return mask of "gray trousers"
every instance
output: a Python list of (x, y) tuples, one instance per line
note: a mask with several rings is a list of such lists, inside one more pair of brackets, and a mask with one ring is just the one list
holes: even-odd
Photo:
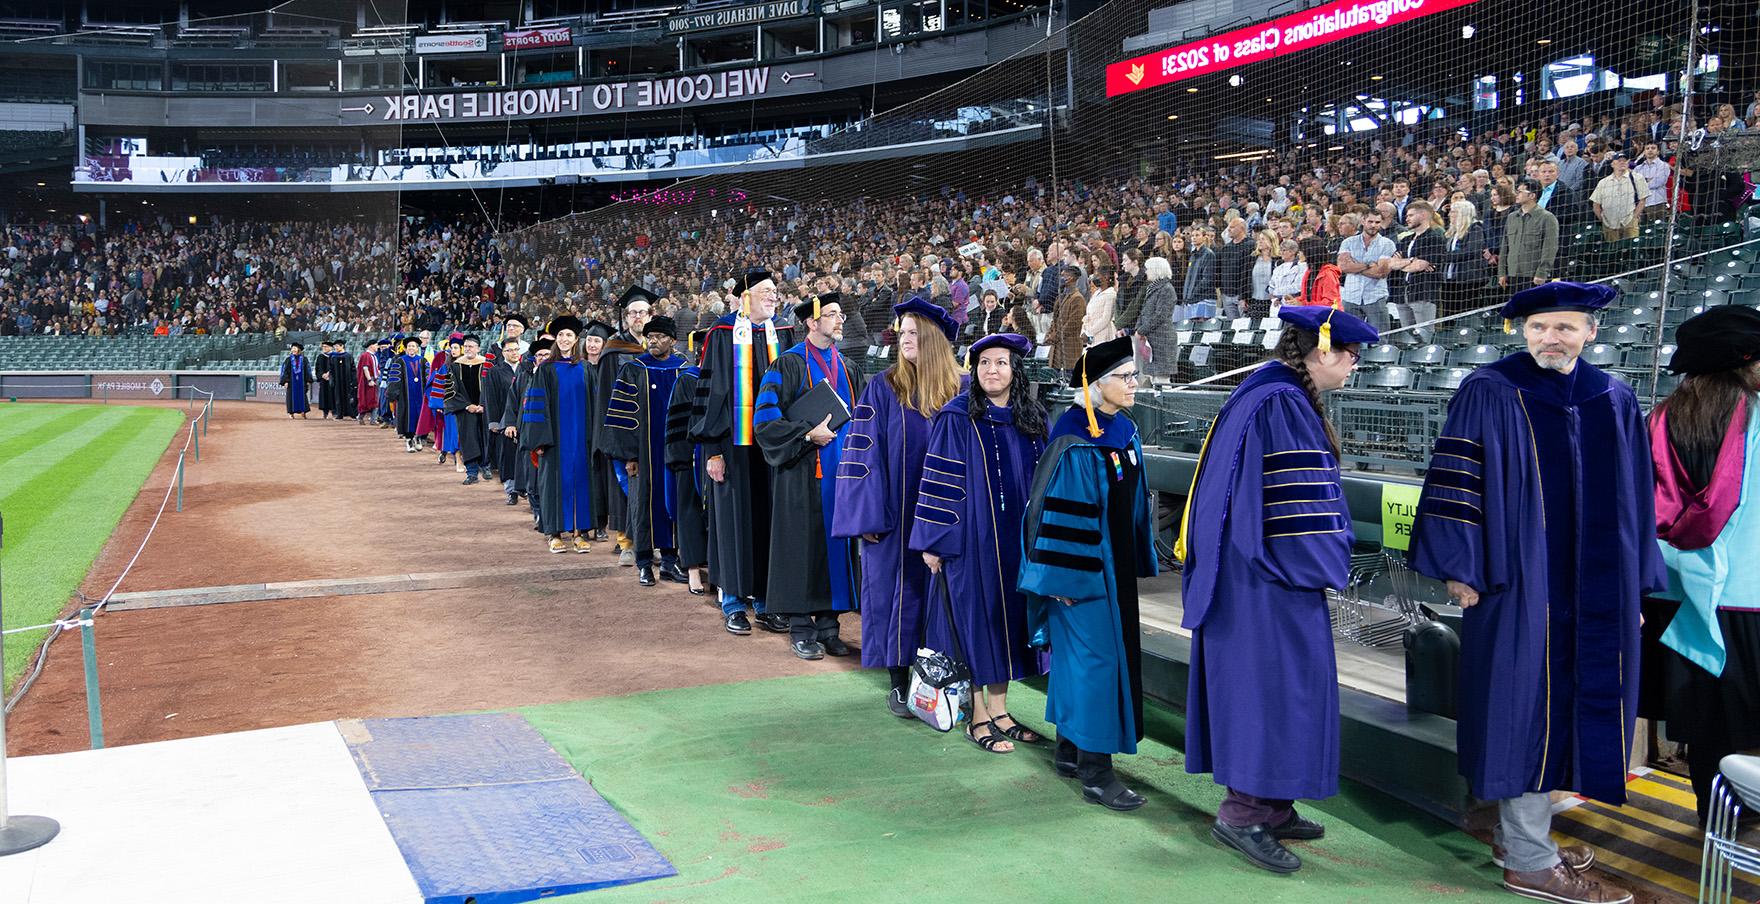
[(1550, 869), (1559, 862), (1558, 847), (1551, 837), (1552, 812), (1550, 795), (1542, 792), (1531, 792), (1518, 797), (1499, 801), (1499, 822), (1493, 833), (1493, 844), (1504, 849), (1504, 868), (1518, 872), (1532, 872)]

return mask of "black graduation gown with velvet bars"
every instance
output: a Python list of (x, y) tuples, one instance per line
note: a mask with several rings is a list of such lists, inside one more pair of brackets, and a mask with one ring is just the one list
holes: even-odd
[(671, 510), (672, 474), (665, 466), (666, 420), (674, 382), (684, 359), (675, 355), (662, 361), (645, 354), (626, 361), (618, 371), (605, 421), (601, 426), (602, 448), (620, 470), (626, 462), (638, 462), (637, 474), (626, 476), (628, 485), (625, 528), (635, 550), (674, 549), (677, 542)]
[(705, 487), (708, 481), (698, 446), (689, 436), (689, 428), (700, 372), (694, 365), (680, 368), (668, 407), (665, 460), (674, 477), (674, 515), (680, 565), (686, 569), (706, 566), (708, 561), (708, 518)]
[(503, 481), (515, 479), (518, 457), (517, 443), (504, 435), (505, 426), (516, 425), (520, 405), (514, 397), (515, 371), (503, 361), (497, 360), (493, 365), (484, 368), (482, 394), (488, 433), (488, 463)]

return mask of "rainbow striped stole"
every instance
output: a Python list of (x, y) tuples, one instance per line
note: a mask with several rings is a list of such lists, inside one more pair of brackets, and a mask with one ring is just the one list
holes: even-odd
[[(733, 437), (735, 446), (751, 446), (755, 444), (755, 430), (754, 421), (757, 384), (761, 371), (755, 356), (754, 325), (748, 320), (739, 317), (733, 326), (734, 394), (734, 409)], [(779, 345), (773, 320), (764, 323), (765, 342), (768, 354), (764, 364), (775, 360), (779, 353)]]

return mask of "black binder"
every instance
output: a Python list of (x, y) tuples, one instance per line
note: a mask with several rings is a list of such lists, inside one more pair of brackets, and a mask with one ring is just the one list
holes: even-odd
[(834, 432), (838, 430), (852, 418), (849, 408), (828, 381), (822, 379), (792, 403), (785, 414), (789, 420), (815, 425), (830, 415), (828, 429)]

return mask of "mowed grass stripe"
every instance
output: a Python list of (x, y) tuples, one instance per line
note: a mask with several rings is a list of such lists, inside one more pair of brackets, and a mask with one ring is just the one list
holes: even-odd
[(56, 438), (58, 434), (74, 429), (103, 413), (104, 409), (88, 406), (30, 406), (39, 410), (8, 409), (4, 421), (6, 428), (5, 436), (0, 436), (0, 469), (18, 456)]
[(10, 497), (44, 475), (52, 473), (66, 462), (83, 454), (87, 448), (113, 429), (128, 422), (135, 416), (130, 412), (143, 410), (116, 408), (84, 419), (75, 426), (37, 444), (6, 461), (0, 471), (0, 512), (10, 513)]
[[(117, 417), (103, 419), (108, 426), (81, 444), (77, 455), (58, 456), (55, 464), (9, 490), (0, 505), (6, 516), (6, 542), (3, 550), (6, 587), (5, 625), (11, 627), (44, 623), (54, 619), (90, 569), (91, 565), (182, 423), (181, 413), (172, 409), (114, 408)], [(29, 655), (41, 642), (45, 631), (32, 631), (5, 637), (5, 681), (9, 688), (28, 664)], [(0, 411), (0, 432), (6, 428), (7, 418)]]

